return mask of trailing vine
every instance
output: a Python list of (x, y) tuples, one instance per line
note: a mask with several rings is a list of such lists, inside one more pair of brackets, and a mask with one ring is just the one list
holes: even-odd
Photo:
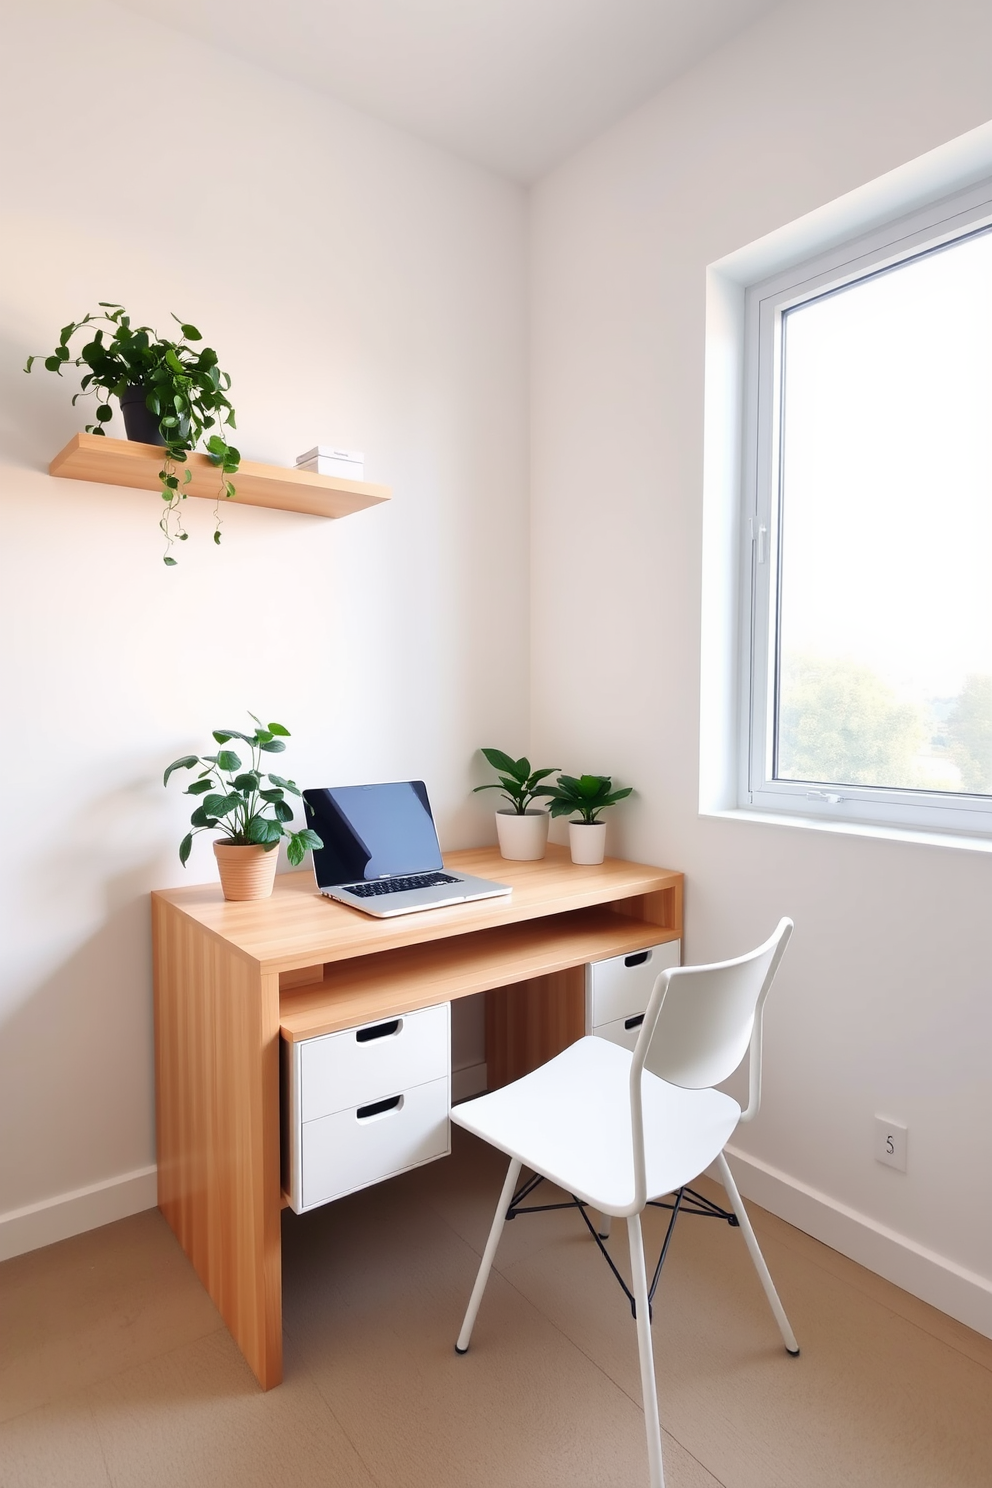
[[(113, 415), (110, 397), (121, 398), (132, 389), (144, 394), (144, 405), (153, 418), (165, 451), (159, 476), (163, 501), (167, 503), (159, 523), (166, 545), (163, 561), (168, 567), (177, 564), (171, 552), (174, 543), (189, 538), (182, 524), (181, 507), (191, 475), (187, 458), (202, 438), (207, 455), (218, 468), (219, 481), (213, 541), (221, 543), (220, 501), (237, 494), (230, 477), (240, 468), (240, 452), (223, 437), (222, 428), (235, 429), (235, 411), (228, 397), (231, 377), (219, 368), (217, 353), (210, 347), (195, 348), (191, 343), (203, 341), (199, 329), (173, 315), (182, 332), (180, 340), (163, 339), (149, 326), (134, 327), (123, 306), (100, 301), (99, 310), (63, 327), (55, 351), (46, 357), (29, 356), (24, 371), (30, 372), (35, 361), (42, 360), (46, 369), (61, 376), (65, 366), (88, 368), (71, 403), (88, 394), (96, 396), (95, 422), (85, 425), (88, 433), (103, 435)], [(92, 326), (92, 335), (74, 358), (68, 345), (77, 332)], [(104, 325), (113, 329), (108, 337)]]

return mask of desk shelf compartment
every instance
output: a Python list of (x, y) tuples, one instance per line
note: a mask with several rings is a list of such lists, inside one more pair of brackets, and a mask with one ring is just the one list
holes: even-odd
[(282, 1037), (292, 1042), (354, 1026), (371, 1016), (384, 1017), (436, 1002), (439, 995), (449, 1000), (576, 969), (579, 980), (579, 1019), (582, 1015), (582, 963), (645, 949), (667, 939), (678, 945), (678, 930), (667, 934), (661, 926), (598, 906), (431, 941), (328, 964), (321, 980), (305, 986), (284, 986), (279, 1000)]
[(396, 1017), (297, 1042), (282, 1041), (283, 1125), (283, 1186), (292, 1208), (299, 1213), (446, 1154), (450, 1151), (450, 1007), (446, 1003)]

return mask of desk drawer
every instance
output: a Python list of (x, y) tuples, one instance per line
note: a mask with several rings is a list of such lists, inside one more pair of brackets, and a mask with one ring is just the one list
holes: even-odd
[(319, 1205), (447, 1154), (450, 1150), (448, 1081), (446, 1077), (405, 1090), (386, 1111), (375, 1107), (387, 1105), (385, 1100), (338, 1112), (302, 1125), (302, 1210)]
[(342, 1111), (372, 1103), (399, 1091), (447, 1077), (449, 1062), (449, 1004), (440, 1005), (305, 1041), (300, 1045), (301, 1120), (305, 1123)]
[(644, 1011), (658, 975), (662, 970), (680, 965), (681, 945), (679, 939), (657, 945), (644, 952), (637, 952), (587, 964), (585, 985), (587, 1033), (600, 1032), (601, 1025), (614, 1023)]
[(632, 1051), (637, 1041), (643, 1020), (643, 1014), (634, 1014), (625, 1019), (619, 1019), (613, 1022), (599, 1025), (592, 1030), (596, 1037), (604, 1038)]

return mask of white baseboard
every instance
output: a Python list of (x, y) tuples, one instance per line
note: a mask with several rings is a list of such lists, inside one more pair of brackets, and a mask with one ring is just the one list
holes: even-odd
[(452, 1070), (451, 1083), (451, 1098), (453, 1104), (485, 1092), (487, 1087), (487, 1064), (483, 1062)]
[(728, 1146), (726, 1150), (743, 1196), (906, 1291), (988, 1337), (992, 1337), (992, 1280), (969, 1270), (771, 1166)]
[(5, 1260), (156, 1206), (157, 1202), (156, 1166), (152, 1165), (18, 1209), (0, 1213), (0, 1260)]

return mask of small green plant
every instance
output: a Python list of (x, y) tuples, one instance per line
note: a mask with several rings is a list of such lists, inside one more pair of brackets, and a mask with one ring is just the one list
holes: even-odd
[(613, 790), (611, 777), (587, 774), (577, 778), (562, 774), (547, 793), (549, 797), (549, 809), (552, 817), (570, 816), (577, 813), (580, 821), (591, 824), (596, 822), (602, 810), (617, 803), (632, 793), (632, 786)]
[[(180, 340), (163, 339), (150, 326), (133, 327), (123, 306), (100, 301), (101, 313), (91, 313), (63, 327), (54, 353), (42, 359), (45, 368), (61, 376), (65, 365), (88, 368), (72, 401), (91, 393), (96, 396), (95, 422), (86, 426), (86, 432), (101, 435), (114, 414), (108, 400), (136, 390), (144, 394), (144, 404), (155, 420), (164, 445), (163, 466), (159, 473), (163, 499), (168, 503), (159, 524), (166, 540), (165, 565), (175, 566), (170, 550), (175, 540), (185, 541), (188, 536), (182, 525), (180, 503), (192, 474), (187, 468), (181, 483), (179, 471), (198, 442), (205, 436), (205, 451), (220, 471), (214, 538), (218, 545), (221, 539), (219, 499), (233, 497), (236, 489), (229, 478), (240, 466), (240, 452), (226, 441), (219, 430), (224, 426), (235, 429), (235, 411), (227, 396), (231, 377), (219, 368), (217, 353), (211, 348), (194, 349), (189, 343), (202, 341), (200, 330), (174, 316), (182, 333)], [(69, 343), (77, 331), (97, 326), (77, 357), (71, 355)], [(39, 357), (29, 356), (24, 370), (29, 373)], [(97, 321), (113, 328), (108, 340)]]
[(311, 829), (290, 832), (286, 825), (294, 815), (286, 795), (302, 796), (295, 782), (273, 773), (263, 774), (260, 768), (262, 754), (283, 752), (289, 731), (277, 722), (264, 727), (254, 714), (248, 714), (258, 725), (252, 736), (233, 729), (213, 730), (213, 739), (222, 746), (236, 739), (245, 742), (251, 752), (251, 763), (245, 767), (239, 754), (229, 748), (208, 756), (185, 756), (173, 762), (164, 772), (164, 786), (175, 770), (202, 767), (202, 772), (183, 793), (202, 798), (190, 818), (193, 830), (184, 837), (178, 852), (184, 867), (190, 855), (193, 837), (200, 831), (223, 827), (228, 842), (235, 845), (260, 845), (267, 851), (275, 848), (282, 837), (288, 838), (287, 858), (294, 867), (302, 863), (307, 848), (322, 848), (322, 839)]
[(475, 792), (493, 789), (501, 790), (518, 815), (524, 815), (534, 800), (551, 794), (551, 788), (540, 784), (554, 772), (554, 767), (532, 771), (529, 760), (525, 757), (515, 760), (499, 749), (483, 748), (481, 752), (492, 767), (501, 773), (499, 781), (485, 784), (474, 788)]

